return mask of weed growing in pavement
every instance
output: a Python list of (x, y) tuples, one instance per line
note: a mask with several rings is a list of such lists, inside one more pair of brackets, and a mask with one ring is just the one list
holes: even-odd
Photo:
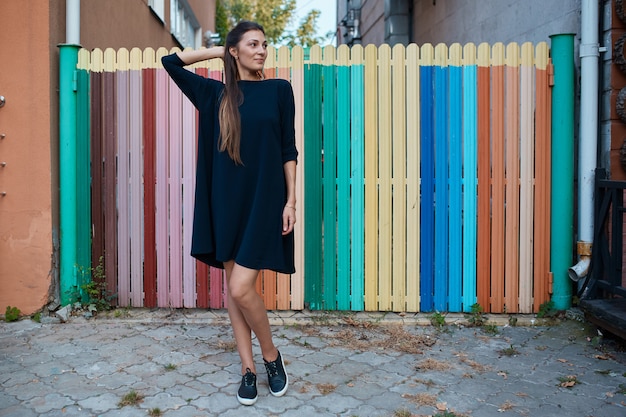
[(170, 364), (172, 363), (165, 365), (164, 368), (168, 371), (172, 371), (178, 368), (177, 367), (175, 364)]
[(157, 407), (158, 408), (153, 408), (148, 411), (148, 415), (152, 417), (159, 417), (162, 415), (162, 411)]
[(143, 396), (132, 389), (129, 393), (125, 394), (121, 401), (117, 405), (121, 407), (132, 405), (136, 405), (142, 402), (143, 400)]
[(450, 411), (444, 411), (434, 415), (433, 417), (461, 417), (463, 416), (455, 413), (456, 412)]
[(507, 348), (502, 349), (498, 352), (502, 355), (507, 356), (514, 356), (519, 354), (520, 352), (512, 345), (511, 345)]
[(41, 312), (37, 312), (32, 315), (31, 316), (31, 320), (37, 322), (37, 323), (41, 323)]
[(430, 317), (430, 323), (435, 327), (439, 329), (442, 329), (445, 325), (446, 327), (445, 315), (439, 312), (434, 312)]
[(486, 320), (483, 315), (483, 309), (481, 305), (476, 303), (471, 306), (470, 314), (466, 316), (470, 325), (470, 326), (477, 327), (483, 326)]
[(558, 310), (555, 310), (554, 305), (554, 301), (553, 303), (552, 299), (541, 304), (538, 311), (537, 316), (539, 318), (545, 318), (554, 317), (558, 314)]
[(495, 325), (492, 324), (488, 325), (484, 325), (482, 328), (483, 332), (487, 334), (493, 336), (495, 336), (500, 333), (499, 332), (498, 327)]
[[(626, 395), (626, 384), (619, 384), (618, 386), (619, 390), (616, 393), (624, 395)], [(624, 375), (625, 377), (626, 375), (626, 374)]]
[(412, 413), (408, 410), (406, 409), (402, 409), (394, 411), (393, 417), (412, 417)]
[(20, 316), (21, 312), (19, 308), (15, 307), (7, 306), (5, 312), (5, 321), (8, 322), (13, 322), (18, 320)]

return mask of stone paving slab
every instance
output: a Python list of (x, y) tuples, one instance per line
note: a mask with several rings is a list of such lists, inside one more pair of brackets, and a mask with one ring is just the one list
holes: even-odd
[[(240, 381), (238, 356), (225, 311), (148, 309), (121, 309), (89, 319), (75, 315), (64, 322), (50, 317), (39, 323), (26, 319), (11, 323), (0, 322), (0, 417), (68, 417), (81, 416), (118, 417), (153, 416), (176, 417), (223, 416), (291, 416), (400, 417), (423, 416), (454, 417), (527, 416), (622, 417), (626, 415), (626, 349), (622, 340), (600, 336), (596, 327), (582, 321), (564, 319), (548, 321), (529, 315), (515, 315), (516, 326), (510, 326), (510, 316), (486, 315), (489, 327), (470, 327), (466, 316), (447, 314), (444, 328), (432, 327), (429, 314), (270, 312), (274, 340), (284, 356), (291, 384), (287, 395), (278, 399), (269, 395), (265, 374), (259, 372), (259, 401), (252, 407), (240, 406), (235, 395)], [(141, 398), (136, 404), (122, 405), (123, 398), (133, 391)], [(264, 370), (256, 340), (257, 370)]]

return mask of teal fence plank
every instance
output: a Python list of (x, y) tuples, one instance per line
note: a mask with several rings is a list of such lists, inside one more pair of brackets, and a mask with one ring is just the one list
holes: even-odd
[(462, 153), (463, 149), (462, 142), (462, 68), (458, 66), (449, 66), (449, 73), (449, 175), (450, 179), (449, 184), (449, 286), (448, 312), (460, 312), (462, 307), (462, 185)]
[(352, 152), (351, 156), (352, 196), (352, 272), (351, 307), (354, 311), (364, 311), (364, 228), (364, 178), (365, 174), (364, 155), (364, 65), (353, 65), (351, 69), (351, 134)]
[[(350, 190), (350, 125), (351, 117), (336, 117), (337, 123), (337, 244), (337, 309), (342, 310), (350, 310), (351, 279), (350, 262), (351, 247), (350, 242), (350, 231), (351, 227), (350, 212), (351, 195)], [(337, 69), (337, 115), (350, 115), (350, 67), (339, 65)]]
[(322, 237), (323, 233), (322, 224), (322, 115), (322, 69), (320, 64), (306, 64), (304, 70), (305, 95), (304, 104), (304, 111), (306, 115), (304, 119), (304, 155), (305, 159), (304, 170), (304, 185), (305, 189), (304, 198), (305, 211), (304, 220), (305, 237), (304, 242), (304, 275), (305, 291), (304, 298), (305, 302), (311, 310), (319, 310), (323, 308), (322, 290), (323, 286), (323, 273), (322, 266), (323, 258)]
[(323, 65), (322, 71), (323, 79), (323, 187), (323, 231), (324, 239), (323, 243), (324, 251), (323, 261), (324, 275), (324, 287), (323, 291), (324, 309), (333, 310), (337, 309), (337, 231), (336, 227), (337, 201), (336, 189), (337, 161), (336, 149), (337, 143), (337, 114), (336, 65)]
[(463, 172), (464, 178), (463, 211), (464, 215), (463, 222), (463, 284), (462, 303), (464, 312), (471, 312), (471, 306), (477, 302), (477, 274), (476, 270), (477, 248), (477, 131), (477, 65), (469, 65), (463, 67), (463, 116), (464, 168)]

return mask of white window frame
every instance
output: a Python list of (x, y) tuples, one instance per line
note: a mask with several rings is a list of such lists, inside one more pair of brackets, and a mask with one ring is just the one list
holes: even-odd
[(164, 23), (165, 21), (165, 0), (148, 0), (148, 5), (157, 17)]
[(186, 47), (197, 48), (201, 46), (201, 28), (199, 23), (187, 1), (188, 0), (170, 0), (170, 32), (184, 48)]

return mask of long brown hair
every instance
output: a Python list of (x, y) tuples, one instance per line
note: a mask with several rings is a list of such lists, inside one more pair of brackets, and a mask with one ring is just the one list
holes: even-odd
[(228, 34), (226, 38), (224, 57), (224, 81), (225, 85), (219, 110), (220, 139), (219, 146), (219, 151), (227, 151), (232, 160), (238, 165), (243, 165), (240, 153), (241, 121), (238, 107), (242, 103), (243, 98), (237, 82), (240, 78), (235, 58), (230, 54), (229, 49), (237, 46), (245, 33), (252, 30), (258, 30), (264, 33), (263, 27), (257, 23), (248, 21), (240, 21)]

